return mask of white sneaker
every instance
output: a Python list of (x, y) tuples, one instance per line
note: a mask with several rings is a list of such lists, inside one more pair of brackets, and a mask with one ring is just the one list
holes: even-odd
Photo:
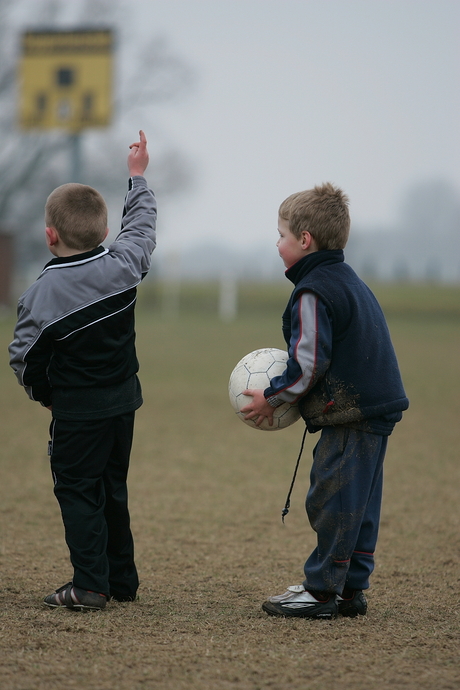
[(295, 585), (289, 587), (284, 594), (271, 597), (262, 605), (262, 609), (270, 615), (304, 617), (326, 619), (331, 619), (337, 617), (337, 610), (336, 595), (330, 594), (327, 599), (321, 600), (317, 599), (312, 592), (305, 590), (304, 585)]

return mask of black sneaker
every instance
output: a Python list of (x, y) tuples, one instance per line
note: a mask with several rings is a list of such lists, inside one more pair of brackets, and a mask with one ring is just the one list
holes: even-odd
[(295, 617), (330, 620), (337, 617), (337, 610), (336, 595), (305, 590), (303, 585), (290, 586), (287, 591), (281, 595), (270, 597), (267, 601), (263, 603), (262, 608), (267, 614), (276, 616)]
[(52, 608), (65, 607), (69, 609), (91, 611), (103, 610), (106, 606), (107, 600), (106, 595), (81, 589), (73, 586), (73, 582), (69, 582), (58, 589), (52, 594), (45, 597), (44, 602), (45, 605)]
[(110, 599), (119, 602), (132, 602), (136, 600), (136, 595), (133, 596), (129, 595), (113, 593), (111, 591)]
[(348, 617), (355, 617), (359, 615), (365, 615), (367, 611), (367, 601), (362, 591), (363, 590), (345, 590), (340, 597), (338, 594), (336, 598), (338, 609), (338, 613), (343, 616)]

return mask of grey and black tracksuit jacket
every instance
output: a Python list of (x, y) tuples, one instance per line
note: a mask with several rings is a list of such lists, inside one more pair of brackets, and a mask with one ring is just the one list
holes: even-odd
[(52, 405), (54, 418), (81, 420), (110, 417), (134, 410), (142, 404), (140, 386), (136, 374), (139, 368), (135, 347), (134, 311), (137, 287), (150, 268), (152, 252), (156, 244), (156, 201), (143, 176), (130, 178), (123, 214), (121, 232), (108, 249), (101, 246), (86, 253), (53, 259), (47, 264), (37, 280), (19, 299), (18, 318), (13, 341), (9, 348), (11, 365), (30, 398), (46, 406)]

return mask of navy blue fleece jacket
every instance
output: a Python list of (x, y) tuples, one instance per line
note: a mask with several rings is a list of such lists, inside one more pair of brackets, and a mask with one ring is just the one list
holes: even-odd
[(397, 361), (383, 313), (373, 293), (344, 260), (343, 250), (315, 252), (304, 257), (286, 271), (286, 275), (295, 286), (283, 316), (283, 332), (288, 348), (289, 358), (285, 372), (271, 380), (271, 385), (263, 392), (272, 403), (297, 402), (310, 431), (316, 431), (324, 426), (343, 424), (377, 433), (389, 434), (409, 404), (402, 383)]

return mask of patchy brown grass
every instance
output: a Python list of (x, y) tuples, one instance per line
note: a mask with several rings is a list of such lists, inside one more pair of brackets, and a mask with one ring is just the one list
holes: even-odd
[[(327, 688), (430, 690), (459, 689), (459, 446), (460, 325), (457, 320), (423, 314), (421, 309), (415, 318), (395, 316), (390, 325), (412, 406), (391, 438), (386, 463), (384, 502), (376, 568), (369, 593), (369, 614), (364, 618), (328, 622), (269, 618), (259, 608), (266, 597), (302, 580), (302, 564), (315, 542), (303, 509), (314, 437), (308, 439), (285, 527), (280, 518), (303, 430), (300, 424), (276, 433), (257, 432), (243, 425), (231, 412), (226, 391), (229, 372), (242, 355), (260, 346), (283, 346), (278, 327), (280, 313), (246, 316), (232, 324), (221, 324), (208, 315), (168, 322), (153, 312), (140, 312), (138, 327), (145, 405), (139, 410), (130, 479), (131, 510), (141, 582), (138, 601), (132, 604), (110, 604), (103, 613), (83, 614), (42, 608), (42, 597), (69, 579), (70, 571), (58, 507), (53, 495), (46, 452), (48, 412), (28, 401), (3, 358), (0, 373), (2, 412), (0, 512), (1, 526), (0, 646), (1, 690), (64, 690), (72, 688), (96, 690), (258, 690), (323, 690)], [(10, 339), (12, 321), (0, 325), (3, 353)]]

